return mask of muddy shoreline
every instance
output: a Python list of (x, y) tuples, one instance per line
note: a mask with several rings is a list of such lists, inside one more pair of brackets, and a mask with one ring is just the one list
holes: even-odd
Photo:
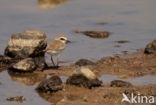
[[(57, 93), (46, 95), (48, 94), (40, 94), (41, 97), (50, 102), (58, 103), (56, 104), (59, 105), (105, 105), (103, 104), (112, 105), (127, 105), (130, 103), (121, 103), (122, 95), (122, 93), (126, 92), (128, 94), (132, 93), (137, 94), (139, 93), (143, 95), (151, 95), (156, 96), (156, 89), (155, 91), (156, 86), (155, 84), (127, 87), (110, 87), (110, 83), (106, 84), (105, 83), (102, 87), (96, 88), (89, 90), (90, 89), (81, 88), (73, 86), (65, 86), (64, 90)], [(104, 74), (111, 74), (116, 75), (121, 79), (125, 79), (137, 77), (141, 77), (147, 75), (151, 75), (155, 76), (156, 72), (156, 63), (155, 65), (156, 59), (156, 55), (145, 55), (142, 50), (140, 50), (135, 53), (123, 55), (119, 55), (112, 57), (105, 57), (97, 61), (95, 66), (93, 66), (93, 72), (99, 76), (99, 77)], [(43, 73), (50, 75), (60, 75), (60, 76), (64, 75), (68, 76), (72, 74), (75, 67), (74, 65), (69, 65), (71, 66), (62, 67), (58, 70), (45, 70)], [(54, 98), (50, 97), (52, 96), (56, 97)]]
[[(59, 91), (55, 93), (38, 93), (40, 97), (41, 97), (48, 102), (53, 103), (52, 105), (105, 105), (103, 104), (112, 105), (127, 105), (130, 103), (121, 103), (122, 95), (123, 92), (126, 92), (128, 94), (133, 93), (137, 94), (138, 92), (143, 95), (151, 95), (156, 96), (156, 89), (155, 91), (156, 86), (155, 83), (151, 84), (136, 86), (135, 85), (131, 87), (111, 87), (109, 82), (106, 84), (104, 84), (100, 87), (95, 88), (91, 89), (85, 89), (87, 88), (73, 86), (65, 85), (64, 86), (63, 90)], [(143, 50), (140, 50), (136, 52), (131, 54), (117, 55), (110, 57), (106, 57), (102, 58), (96, 62), (95, 61), (95, 65), (91, 66), (92, 70), (99, 78), (103, 75), (107, 74), (112, 75), (116, 75), (120, 79), (125, 79), (137, 77), (142, 77), (147, 75), (151, 75), (155, 76), (156, 74), (156, 55), (154, 54), (148, 55), (144, 54)], [(34, 84), (38, 83), (43, 80), (48, 76), (58, 75), (64, 79), (73, 74), (75, 69), (78, 67), (74, 64), (74, 63), (66, 66), (61, 66), (61, 67), (57, 69), (52, 68), (54, 69), (49, 68), (43, 71), (35, 71), (34, 74), (36, 75), (23, 74), (21, 74), (25, 76), (18, 76), (18, 74), (14, 75), (10, 75), (12, 79), (12, 80), (17, 81), (24, 84), (29, 86), (33, 86)], [(26, 99), (25, 103), (29, 103)]]
[[(40, 96), (45, 99), (45, 100), (49, 102), (54, 103), (57, 105), (106, 105), (104, 104), (111, 105), (128, 105), (130, 104), (125, 102), (121, 103), (122, 98), (122, 93), (126, 93), (130, 95), (132, 93), (136, 94), (140, 93), (142, 95), (156, 96), (156, 89), (155, 91), (156, 85), (142, 86), (126, 88), (124, 87), (111, 87), (106, 85), (106, 86), (101, 87), (97, 88), (91, 90), (83, 88), (72, 86), (66, 86), (64, 90), (62, 91), (56, 92), (58, 93), (48, 94), (44, 93), (40, 93)], [(154, 103), (153, 105), (155, 105)]]
[[(112, 74), (117, 75), (122, 78), (136, 77), (140, 76), (149, 75), (155, 75), (156, 73), (156, 63), (155, 65), (156, 59), (156, 55), (154, 54), (148, 55), (144, 54), (143, 50), (140, 50), (136, 52), (131, 54), (117, 55), (108, 57), (104, 57), (99, 60), (97, 60), (96, 64), (92, 66), (92, 69), (95, 74), (99, 76), (103, 75), (104, 74)], [(62, 66), (58, 69), (47, 69), (42, 72), (43, 73), (50, 75), (54, 75), (54, 74), (62, 76), (70, 76), (74, 71), (77, 67), (73, 64), (66, 66)]]

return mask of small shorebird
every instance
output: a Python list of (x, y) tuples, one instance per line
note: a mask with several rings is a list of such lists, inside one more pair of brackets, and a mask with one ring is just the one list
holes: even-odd
[[(67, 38), (67, 37), (62, 36), (60, 37), (55, 38), (49, 45), (48, 43), (48, 46), (46, 48), (46, 53), (50, 55), (51, 55), (51, 60), (53, 64), (53, 66), (58, 66), (58, 57), (61, 52), (65, 49), (66, 44), (70, 42)], [(57, 65), (55, 65), (53, 58), (53, 56), (57, 56)]]
[(89, 79), (92, 80), (97, 79), (97, 76), (88, 68), (90, 67), (85, 66), (81, 66), (78, 71), (75, 71), (79, 74), (82, 74), (83, 75)]

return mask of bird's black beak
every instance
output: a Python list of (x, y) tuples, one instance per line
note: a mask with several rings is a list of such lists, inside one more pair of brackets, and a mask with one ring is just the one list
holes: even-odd
[(71, 43), (71, 41), (67, 40), (66, 43), (67, 44)]

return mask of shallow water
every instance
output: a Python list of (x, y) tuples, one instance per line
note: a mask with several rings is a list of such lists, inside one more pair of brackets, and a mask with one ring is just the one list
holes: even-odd
[[(124, 79), (119, 78), (117, 75), (105, 74), (103, 75), (98, 79), (100, 80), (104, 83), (102, 84), (110, 84), (111, 81), (116, 80), (121, 80), (129, 82), (135, 86), (152, 85), (153, 83), (155, 86), (156, 82), (156, 76), (151, 75), (147, 75), (139, 77), (132, 78)], [(68, 77), (66, 76), (61, 76), (62, 81), (65, 83), (65, 81), (66, 81)]]
[[(51, 9), (41, 9), (38, 5), (37, 0), (15, 0), (11, 1), (7, 0), (1, 0), (0, 3), (0, 53), (3, 53), (5, 47), (12, 33), (20, 32), (27, 29), (39, 29), (45, 31), (47, 35), (49, 41), (59, 34), (62, 33), (66, 34), (73, 43), (68, 45), (65, 51), (61, 55), (61, 60), (74, 61), (80, 58), (98, 59), (104, 56), (120, 53), (126, 50), (132, 52), (139, 48), (144, 48), (147, 43), (156, 38), (156, 29), (155, 31), (156, 23), (155, 19), (156, 17), (155, 11), (156, 9), (156, 5), (155, 7), (156, 1), (154, 0), (84, 0), (70, 0), (62, 4), (55, 8)], [(74, 34), (73, 31), (77, 29), (80, 30), (99, 30), (103, 31), (104, 30), (109, 31), (113, 34), (107, 39), (94, 39), (84, 36), (80, 34)], [(113, 47), (118, 44), (114, 42), (119, 40), (129, 40), (130, 43), (121, 44), (121, 47)]]
[[(5, 72), (1, 72), (0, 75), (0, 79), (1, 83), (0, 88), (0, 105), (18, 105), (16, 104), (25, 105), (49, 105), (49, 103), (45, 101), (39, 96), (35, 90), (36, 85), (30, 86), (28, 86), (23, 83), (17, 81), (13, 81), (9, 75), (8, 75), (7, 71), (3, 71)], [(12, 102), (6, 101), (6, 98), (10, 97), (14, 97), (15, 96), (24, 96), (26, 99), (27, 100), (22, 103), (14, 102)]]
[(146, 76), (132, 78), (126, 79), (122, 79), (115, 75), (113, 75), (105, 74), (101, 76), (100, 79), (100, 81), (101, 79), (104, 84), (109, 84), (111, 81), (116, 80), (121, 80), (129, 82), (134, 85), (137, 86), (149, 85), (156, 84), (156, 76), (148, 75), (144, 75)]
[[(37, 0), (0, 0), (0, 53), (2, 54), (10, 37), (12, 33), (20, 32), (29, 29), (39, 29), (46, 32), (49, 41), (59, 34), (62, 33), (66, 34), (67, 36), (73, 43), (69, 44), (66, 49), (61, 55), (61, 60), (68, 61), (75, 61), (81, 58), (98, 59), (102, 57), (119, 53), (123, 51), (128, 51), (133, 52), (140, 48), (144, 48), (147, 43), (156, 38), (156, 29), (155, 31), (156, 23), (156, 16), (155, 12), (156, 8), (156, 0), (84, 0), (70, 0), (62, 4), (55, 8), (51, 9), (41, 9), (38, 5)], [(21, 83), (20, 78), (10, 77), (6, 71), (0, 73), (0, 105), (16, 105), (17, 103), (5, 101), (6, 97), (22, 95), (26, 98), (26, 101), (20, 105), (49, 105), (49, 103), (44, 100), (36, 93), (34, 89), (36, 85), (28, 85)], [(73, 33), (73, 31), (78, 29), (79, 30), (97, 30), (102, 31), (104, 30), (109, 31), (112, 33), (108, 39), (94, 39), (78, 34)], [(146, 76), (144, 77), (136, 78), (127, 80), (134, 84), (139, 85), (152, 83), (155, 84), (156, 77)], [(113, 76), (105, 75), (103, 81), (106, 83), (119, 77)], [(114, 42), (120, 40), (127, 40), (131, 43), (119, 44)], [(66, 76), (61, 78), (66, 79)], [(114, 47), (119, 45), (121, 47)]]
[[(1, 80), (0, 89), (0, 95), (1, 93), (0, 100), (0, 105), (15, 105), (19, 102), (12, 102), (6, 101), (6, 98), (13, 96), (24, 96), (25, 99), (26, 97), (26, 102), (25, 100), (22, 104), (21, 102), (20, 105), (49, 105), (49, 104), (46, 100), (42, 99), (39, 95), (35, 90), (36, 87), (41, 80), (45, 79), (44, 76), (37, 75), (27, 76), (17, 76), (9, 75), (7, 71), (4, 71), (0, 73), (0, 82)], [(127, 79), (120, 79), (118, 76), (114, 75), (104, 74), (98, 79), (102, 80), (103, 84), (109, 84), (111, 81), (119, 79), (122, 80), (127, 81), (131, 83), (136, 86), (142, 86), (152, 84), (156, 84), (156, 76), (147, 75), (142, 77), (131, 78)], [(60, 76), (64, 84), (68, 77), (66, 76)], [(42, 78), (41, 79), (37, 79), (38, 78)], [(35, 79), (33, 78), (37, 78)]]

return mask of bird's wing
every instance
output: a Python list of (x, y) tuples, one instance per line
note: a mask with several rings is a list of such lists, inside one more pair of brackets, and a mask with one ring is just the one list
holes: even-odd
[(49, 44), (48, 45), (46, 49), (46, 51), (49, 50), (60, 50), (64, 49), (65, 45), (65, 44), (58, 40), (55, 40)]

